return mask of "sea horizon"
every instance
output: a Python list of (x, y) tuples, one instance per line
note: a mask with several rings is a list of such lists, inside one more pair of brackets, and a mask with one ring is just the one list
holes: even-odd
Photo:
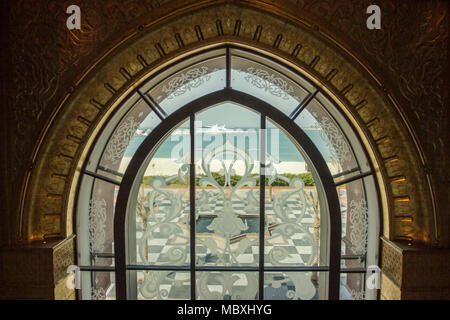
[[(276, 145), (276, 139), (278, 136), (278, 150), (273, 153), (277, 161), (282, 162), (305, 162), (297, 148), (290, 140), (287, 136), (277, 129), (279, 131), (278, 135), (275, 139), (271, 139), (270, 127), (268, 131), (267, 145), (268, 153), (272, 155), (272, 144)], [(245, 141), (245, 151), (248, 152), (250, 146), (248, 135), (251, 129), (258, 133), (260, 129), (251, 127), (245, 128), (225, 128), (219, 126), (215, 127), (203, 127), (202, 132), (207, 138), (203, 140), (202, 150), (206, 150), (215, 140), (221, 134), (224, 142), (227, 135), (229, 139), (230, 135), (235, 139), (239, 139), (240, 136), (246, 136), (243, 141)], [(173, 132), (171, 136), (160, 146), (153, 158), (169, 159), (173, 157), (172, 153), (175, 146), (181, 143), (181, 137), (189, 135), (189, 130), (186, 128), (179, 128)], [(331, 155), (330, 148), (323, 136), (323, 131), (316, 129), (306, 129), (305, 132), (319, 150), (328, 163), (331, 159)], [(139, 128), (136, 135), (133, 136), (125, 152), (124, 157), (132, 157), (138, 148), (147, 136), (151, 128)], [(253, 148), (253, 154), (259, 154), (259, 134), (256, 134)]]

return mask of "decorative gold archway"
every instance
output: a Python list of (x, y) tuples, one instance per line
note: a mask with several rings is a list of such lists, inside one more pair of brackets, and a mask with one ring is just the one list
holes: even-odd
[(383, 270), (392, 280), (383, 277), (385, 290), (392, 290), (403, 269), (396, 262), (398, 253), (388, 245), (389, 241), (402, 239), (419, 243), (430, 243), (436, 240), (436, 222), (433, 195), (428, 174), (424, 172), (421, 153), (400, 108), (379, 79), (350, 52), (315, 26), (285, 13), (272, 11), (269, 6), (260, 10), (232, 4), (211, 5), (204, 4), (178, 11), (142, 26), (133, 34), (119, 44), (86, 72), (74, 86), (71, 93), (51, 120), (35, 152), (36, 165), (24, 188), (21, 210), (21, 235), (29, 242), (53, 239), (68, 239), (62, 247), (68, 248), (60, 259), (55, 258), (54, 267), (62, 278), (68, 264), (73, 263), (73, 241), (75, 196), (81, 166), (86, 159), (86, 155), (98, 132), (108, 117), (120, 104), (122, 100), (133, 88), (172, 61), (202, 48), (225, 43), (235, 43), (271, 54), (282, 59), (293, 68), (313, 79), (326, 92), (332, 96), (356, 128), (371, 158), (381, 190), (382, 224), (384, 239), (382, 264)]

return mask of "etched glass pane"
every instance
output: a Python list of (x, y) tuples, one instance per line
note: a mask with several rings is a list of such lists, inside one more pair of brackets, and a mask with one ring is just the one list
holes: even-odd
[(84, 300), (116, 300), (115, 285), (115, 272), (93, 271), (81, 271), (81, 298)]
[(77, 202), (77, 208), (78, 214), (76, 218), (77, 236), (77, 248), (79, 253), (77, 260), (78, 265), (87, 266), (114, 266), (114, 232), (113, 228), (116, 197), (119, 190), (118, 186), (85, 174), (82, 176), (79, 197), (85, 200)]
[(265, 220), (266, 224), (265, 237), (265, 265), (297, 266), (301, 265), (310, 266), (319, 264), (320, 220), (320, 209), (317, 188), (312, 173), (308, 171), (308, 167), (299, 150), (287, 135), (270, 121), (267, 120), (265, 172), (266, 179), (265, 184), (266, 195), (265, 208)]
[(339, 197), (341, 207), (342, 227), (342, 257), (350, 257), (354, 259), (345, 260), (345, 267), (359, 267), (364, 266), (365, 258), (367, 250), (368, 232), (368, 211), (363, 182), (362, 180), (357, 180), (338, 187), (337, 190)]
[(301, 127), (313, 142), (327, 163), (332, 175), (334, 175), (357, 168), (358, 166), (351, 147), (346, 138), (337, 124), (318, 100), (313, 99), (295, 120), (295, 123)]
[(365, 300), (365, 273), (342, 273), (340, 277), (340, 300)]
[(136, 271), (138, 293), (137, 298), (140, 300), (186, 300), (190, 299), (190, 289), (191, 285), (190, 274), (189, 272), (173, 271)]
[(94, 179), (91, 199), (89, 203), (88, 220), (89, 218), (89, 239), (90, 265), (101, 266), (109, 266), (113, 265), (114, 261), (111, 256), (114, 251), (114, 230), (113, 230), (116, 199), (119, 190), (118, 186), (99, 179)]
[(269, 272), (264, 275), (264, 300), (315, 300), (319, 299), (319, 283), (323, 283), (323, 281), (319, 281), (319, 278), (325, 276), (326, 272), (283, 272), (275, 273)]
[(187, 121), (174, 130), (162, 143), (155, 152), (145, 171), (139, 190), (135, 211), (136, 231), (136, 260), (138, 264), (173, 265), (189, 264), (189, 239), (190, 235), (189, 222), (190, 205), (189, 200), (189, 177), (190, 145), (189, 122)]
[(254, 300), (258, 299), (258, 272), (233, 272), (227, 271), (225, 272), (196, 272), (196, 282), (197, 300)]
[(259, 189), (257, 185), (259, 172), (258, 153), (260, 116), (253, 111), (230, 103), (225, 103), (219, 106), (206, 110), (196, 115), (196, 239), (197, 265), (258, 265), (259, 213)]
[(262, 64), (254, 62), (250, 60), (232, 55), (231, 60), (232, 71), (231, 69), (231, 85), (233, 89), (252, 95), (278, 108), (283, 112), (288, 115), (293, 111), (308, 94), (306, 90), (284, 75)]
[(226, 73), (225, 70), (225, 57), (221, 56), (207, 60), (197, 64), (188, 67), (176, 73), (165, 79), (153, 87), (146, 95), (160, 106), (168, 116), (175, 111), (186, 104), (200, 97), (213, 92), (224, 89)]
[(351, 121), (349, 121), (340, 108), (338, 108), (336, 104), (332, 102), (330, 97), (328, 97), (322, 92), (318, 92), (315, 97), (315, 98), (326, 111), (339, 127), (340, 131), (345, 137), (347, 142), (350, 146), (352, 150), (353, 156), (356, 160), (359, 166), (358, 168), (362, 172), (366, 172), (372, 169), (368, 158), (367, 159), (366, 151), (361, 143), (359, 138), (357, 135), (357, 131), (352, 125)]
[(157, 116), (143, 100), (139, 99), (128, 113), (122, 119), (115, 129), (104, 149), (102, 157), (98, 167), (99, 173), (103, 174), (109, 172), (120, 177), (125, 171), (132, 157), (145, 138), (161, 121)]

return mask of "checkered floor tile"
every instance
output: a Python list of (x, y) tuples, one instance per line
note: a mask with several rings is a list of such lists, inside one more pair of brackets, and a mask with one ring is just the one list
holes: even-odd
[[(197, 232), (197, 244), (196, 249), (198, 265), (227, 265), (231, 262), (235, 265), (257, 265), (259, 260), (258, 236), (259, 228), (259, 203), (254, 204), (248, 197), (248, 190), (240, 190), (232, 200), (232, 206), (235, 213), (242, 218), (248, 229), (240, 233), (235, 239), (231, 239), (231, 248), (234, 258), (227, 253), (220, 261), (218, 253), (211, 251), (204, 243), (215, 243), (218, 252), (225, 248), (225, 239), (215, 234), (207, 228), (216, 216), (220, 215), (223, 209), (223, 200), (217, 191), (205, 191), (209, 202), (198, 205), (196, 226)], [(287, 265), (291, 264), (304, 265), (312, 262), (312, 258), (316, 253), (311, 245), (313, 238), (314, 230), (313, 226), (314, 218), (311, 208), (307, 209), (299, 224), (300, 228), (291, 228), (288, 235), (281, 233), (281, 227), (276, 226), (282, 221), (276, 215), (273, 209), (273, 202), (266, 201), (265, 206), (266, 220), (269, 224), (269, 229), (266, 233), (265, 254), (266, 265), (274, 265), (271, 262)], [(177, 225), (180, 232), (168, 235), (157, 229), (147, 241), (148, 252), (146, 260), (148, 264), (190, 264), (189, 251), (189, 226), (186, 222), (189, 217), (190, 210), (188, 201), (184, 201), (183, 212), (170, 222)], [(303, 211), (302, 204), (298, 196), (291, 196), (286, 202), (283, 210), (288, 213), (288, 218), (295, 222)], [(175, 249), (184, 251), (184, 261), (170, 259)], [(166, 200), (158, 203), (159, 210), (169, 209), (171, 202)], [(141, 223), (137, 221), (137, 239), (141, 238), (143, 233)], [(240, 245), (243, 239), (251, 243), (240, 251)], [(259, 199), (259, 193), (251, 190), (255, 199)], [(197, 198), (206, 196), (204, 194), (198, 193)], [(142, 262), (138, 257), (138, 264)], [(181, 252), (176, 252), (176, 254), (181, 255)], [(270, 198), (267, 193), (266, 198)]]

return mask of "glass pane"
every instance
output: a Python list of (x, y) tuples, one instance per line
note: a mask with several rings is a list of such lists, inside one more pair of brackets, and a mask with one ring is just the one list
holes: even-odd
[(334, 175), (357, 168), (358, 166), (351, 147), (341, 130), (334, 120), (320, 103), (317, 99), (313, 99), (295, 120), (295, 123), (301, 127), (309, 137), (319, 150), (326, 162), (333, 176)]
[(99, 179), (94, 179), (92, 194), (89, 206), (89, 246), (91, 258), (91, 265), (104, 266), (111, 266), (114, 262), (112, 258), (104, 257), (104, 254), (112, 254), (114, 251), (114, 247), (113, 243), (114, 239), (114, 214), (117, 195), (119, 190), (118, 186)]
[(294, 265), (319, 265), (320, 219), (320, 209), (316, 185), (312, 173), (307, 171), (308, 167), (299, 150), (285, 133), (278, 128), (273, 122), (267, 121), (266, 142), (267, 148), (266, 157), (265, 184), (266, 188), (265, 217), (266, 222), (265, 239), (265, 265), (281, 265), (285, 266)]
[(186, 300), (190, 299), (190, 272), (170, 271), (136, 271), (138, 294), (137, 296), (139, 300)]
[(136, 260), (138, 264), (175, 265), (188, 264), (190, 260), (189, 253), (189, 241), (190, 237), (189, 220), (190, 207), (189, 198), (189, 177), (190, 145), (189, 122), (187, 121), (171, 133), (157, 149), (147, 167), (140, 187), (135, 211), (136, 225)]
[(342, 273), (340, 277), (340, 300), (365, 300), (365, 273)]
[(164, 111), (168, 115), (175, 111), (186, 104), (200, 97), (213, 92), (224, 89), (226, 73), (225, 70), (225, 57), (223, 56), (207, 60), (189, 67), (172, 75), (153, 87), (146, 95), (155, 101)]
[(115, 285), (115, 272), (81, 271), (81, 300), (116, 300)]
[(360, 257), (360, 259), (347, 260), (345, 264), (346, 267), (361, 267), (361, 261), (364, 262), (367, 249), (368, 233), (368, 210), (365, 195), (363, 181), (362, 179), (345, 184), (337, 188), (337, 190), (341, 206), (342, 228), (342, 256), (353, 255)]
[(258, 299), (258, 272), (196, 272), (197, 300), (254, 300)]
[(308, 94), (306, 90), (290, 79), (282, 74), (262, 64), (258, 63), (236, 56), (231, 56), (231, 85), (233, 89), (247, 93), (265, 101), (279, 109), (289, 116), (292, 112)]
[(264, 300), (319, 300), (319, 283), (322, 284), (323, 282), (321, 278), (325, 276), (327, 272), (286, 272), (272, 273), (273, 272), (264, 274)]
[(259, 221), (259, 188), (257, 184), (259, 171), (258, 154), (260, 116), (254, 112), (242, 107), (230, 103), (226, 103), (202, 112), (196, 116), (196, 237), (197, 265), (258, 265)]
[(160, 119), (156, 115), (141, 98), (132, 108), (120, 122), (114, 131), (105, 148), (98, 168), (103, 172), (108, 171), (118, 176), (124, 173), (132, 157), (140, 145), (152, 130), (160, 123)]
[(321, 92), (318, 92), (315, 97), (315, 98), (328, 113), (339, 126), (340, 131), (342, 132), (345, 137), (347, 141), (351, 146), (353, 152), (353, 156), (355, 157), (362, 172), (366, 172), (372, 169), (371, 168), (367, 157), (365, 149), (361, 143), (360, 140), (355, 133), (357, 131), (352, 127), (351, 123), (334, 102), (333, 102)]

